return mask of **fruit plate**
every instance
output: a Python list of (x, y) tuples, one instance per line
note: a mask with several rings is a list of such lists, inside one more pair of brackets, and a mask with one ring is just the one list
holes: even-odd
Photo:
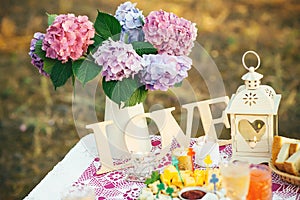
[(290, 183), (296, 185), (300, 186), (300, 177), (298, 176), (293, 175), (283, 172), (279, 170), (274, 166), (272, 162), (269, 162), (269, 166), (273, 172), (277, 174), (278, 176), (279, 174), (279, 177), (285, 181)]

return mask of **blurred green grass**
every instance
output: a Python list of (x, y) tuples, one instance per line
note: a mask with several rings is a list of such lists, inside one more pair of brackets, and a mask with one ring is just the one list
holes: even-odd
[[(0, 89), (0, 195), (0, 199), (19, 199), (24, 197), (69, 150), (79, 139), (74, 125), (72, 113), (72, 91), (71, 82), (55, 92), (49, 80), (40, 76), (35, 68), (31, 66), (28, 54), (29, 44), (33, 33), (37, 31), (44, 32), (46, 28), (46, 13), (71, 13), (87, 15), (94, 21), (98, 9), (108, 12), (113, 13), (121, 1), (88, 0), (84, 1), (74, 0), (52, 2), (44, 0), (30, 0), (24, 1), (12, 0), (3, 2), (0, 8)], [(271, 85), (277, 93), (282, 93), (282, 99), (279, 114), (279, 133), (284, 136), (299, 138), (300, 100), (299, 85), (300, 70), (299, 66), (300, 60), (300, 5), (296, 0), (292, 1), (277, 0), (227, 1), (216, 0), (212, 2), (208, 0), (199, 1), (195, 0), (168, 0), (164, 1), (152, 0), (147, 1), (137, 0), (138, 6), (147, 15), (151, 10), (165, 9), (196, 23), (198, 28), (198, 41), (208, 52), (218, 67), (222, 75), (228, 96), (231, 96), (242, 83), (240, 77), (246, 72), (241, 65), (241, 58), (243, 53), (250, 49), (257, 51), (261, 57), (262, 63), (259, 72), (264, 74), (263, 84)], [(145, 105), (148, 110), (150, 105), (158, 103), (166, 107), (176, 106), (177, 110), (174, 114), (178, 120), (180, 114), (177, 99), (165, 93), (158, 92), (149, 94)], [(200, 99), (207, 99), (209, 96), (206, 87), (200, 88), (198, 94)], [(97, 108), (99, 121), (103, 119), (103, 109), (101, 105)], [(191, 73), (189, 79), (194, 78)]]

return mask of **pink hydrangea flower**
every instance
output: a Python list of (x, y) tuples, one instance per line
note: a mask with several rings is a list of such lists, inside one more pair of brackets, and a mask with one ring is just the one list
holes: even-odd
[(143, 69), (142, 58), (136, 53), (131, 44), (126, 44), (121, 41), (114, 41), (110, 39), (103, 42), (102, 44), (96, 51), (93, 55), (94, 60), (95, 58), (95, 63), (103, 67), (101, 73), (103, 77), (105, 77), (105, 81), (115, 80), (120, 81), (124, 78), (135, 77), (133, 76)]
[(94, 37), (95, 31), (92, 22), (89, 21), (87, 16), (81, 16), (75, 17), (74, 13), (65, 15), (64, 14), (56, 17), (52, 25), (49, 26), (45, 35), (45, 39), (43, 40), (43, 44), (42, 48), (46, 53), (46, 57), (59, 60), (63, 63), (67, 62), (69, 59), (76, 60), (82, 56), (83, 54), (87, 52), (87, 49), (90, 44), (93, 44), (93, 40), (90, 39)]
[(174, 56), (166, 54), (158, 54), (156, 55), (143, 55), (143, 57), (145, 68), (139, 73), (142, 84), (146, 85), (146, 89), (153, 90), (158, 90), (167, 91), (171, 87), (180, 82), (189, 75), (187, 72), (191, 67), (192, 61), (189, 57), (185, 56)]
[(197, 29), (195, 24), (185, 19), (177, 17), (175, 14), (166, 12), (162, 10), (158, 11), (153, 11), (146, 17), (145, 22), (143, 29), (145, 35), (145, 39), (158, 49), (159, 54), (166, 53), (170, 55), (175, 55), (179, 56), (184, 55), (189, 55), (194, 45), (193, 43), (196, 39), (197, 33)]

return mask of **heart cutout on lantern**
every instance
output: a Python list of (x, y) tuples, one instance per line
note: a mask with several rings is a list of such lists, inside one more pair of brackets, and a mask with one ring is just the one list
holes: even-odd
[(265, 133), (266, 131), (266, 127), (265, 123), (261, 120), (256, 120), (253, 122), (252, 123), (245, 119), (243, 119), (239, 121), (238, 126), (239, 131), (242, 136), (251, 148), (255, 148), (254, 147), (258, 141), (259, 142), (261, 138)]

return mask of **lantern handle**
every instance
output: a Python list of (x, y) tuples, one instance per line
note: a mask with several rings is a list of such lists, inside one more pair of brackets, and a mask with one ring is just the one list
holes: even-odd
[(259, 68), (260, 64), (260, 58), (258, 54), (254, 51), (248, 51), (244, 53), (242, 59), (242, 63), (245, 69), (247, 69), (249, 72), (251, 67), (247, 67), (247, 65), (245, 63), (245, 56), (249, 53), (250, 53), (254, 54), (257, 58), (258, 62), (256, 68), (255, 66), (254, 71)]

